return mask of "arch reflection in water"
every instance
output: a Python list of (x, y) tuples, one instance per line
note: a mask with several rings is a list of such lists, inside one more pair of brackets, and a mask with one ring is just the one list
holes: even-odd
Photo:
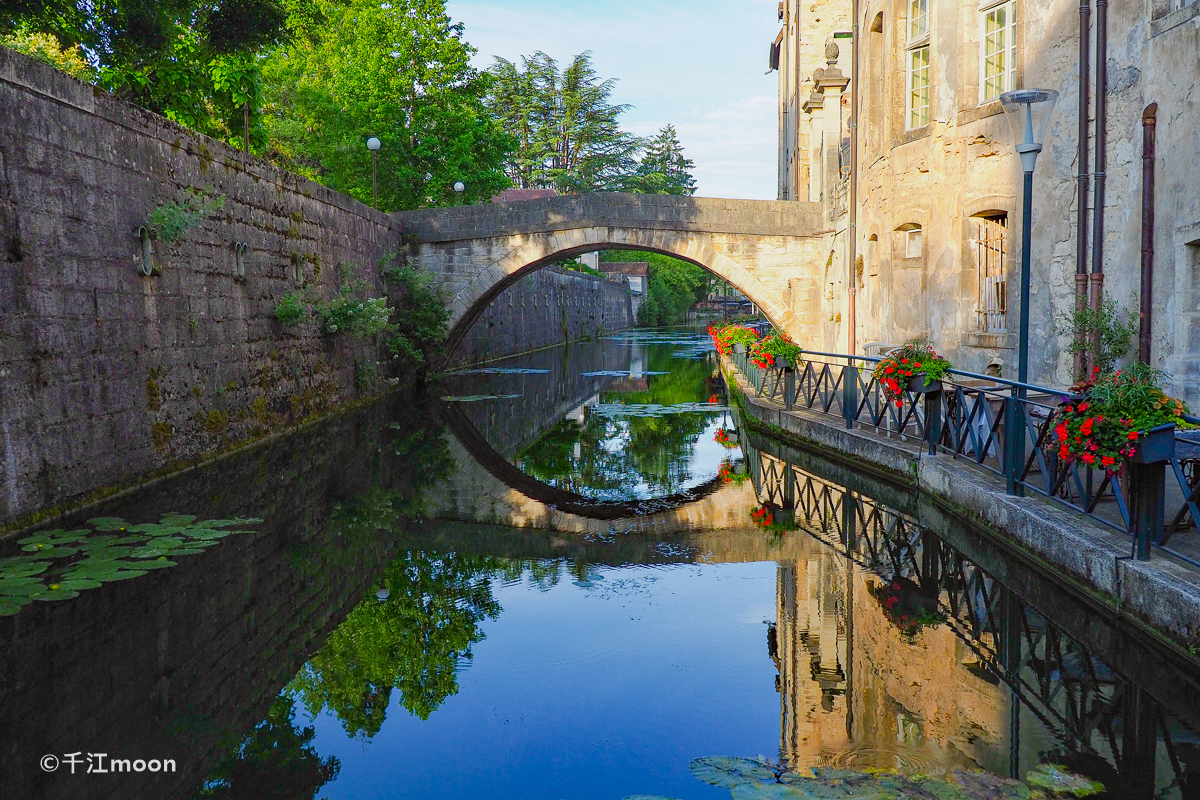
[[(448, 416), (459, 437), (488, 468), (502, 469), (501, 460), (547, 487), (601, 503), (626, 503), (675, 497), (684, 502), (716, 478), (722, 459), (737, 456), (737, 447), (716, 439), (718, 432), (731, 426), (712, 346), (703, 332), (694, 329), (633, 330), (594, 342), (566, 345), (451, 374), (447, 387)], [(468, 420), (479, 435), (465, 429)]]

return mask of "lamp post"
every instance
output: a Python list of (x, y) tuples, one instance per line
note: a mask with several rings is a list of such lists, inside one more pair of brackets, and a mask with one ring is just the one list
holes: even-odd
[(462, 196), (465, 189), (465, 185), (462, 181), (458, 181), (453, 184), (453, 189), (456, 194), (456, 205), (460, 205)]
[(373, 136), (367, 139), (366, 146), (371, 151), (372, 161), (372, 189), (373, 207), (378, 208), (377, 191), (377, 153), (381, 146), (381, 141), (377, 138)]
[(1013, 131), (1016, 151), (1020, 156), (1024, 179), (1022, 215), (1022, 231), (1017, 382), (1021, 384), (1010, 402), (1006, 422), (1006, 442), (1008, 453), (1007, 486), (1009, 494), (1024, 495), (1020, 482), (1025, 463), (1025, 417), (1023, 407), (1028, 379), (1029, 322), (1033, 177), (1037, 156), (1042, 151), (1045, 131), (1059, 95), (1055, 90), (1023, 89), (1002, 94), (1000, 100)]

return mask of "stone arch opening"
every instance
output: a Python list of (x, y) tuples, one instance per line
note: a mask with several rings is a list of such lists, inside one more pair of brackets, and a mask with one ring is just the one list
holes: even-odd
[[(447, 355), (452, 356), (480, 316), (501, 293), (528, 275), (562, 260), (600, 250), (618, 250), (652, 252), (670, 256), (699, 266), (732, 286), (750, 299), (773, 325), (795, 336), (798, 332), (795, 317), (778, 296), (759, 280), (752, 271), (728, 256), (688, 236), (667, 231), (655, 230), (614, 232), (609, 230), (598, 236), (583, 236), (584, 242), (541, 242), (535, 237), (488, 267), (465, 288), (456, 294), (451, 304), (451, 329), (447, 339)], [(569, 238), (559, 235), (545, 238)]]

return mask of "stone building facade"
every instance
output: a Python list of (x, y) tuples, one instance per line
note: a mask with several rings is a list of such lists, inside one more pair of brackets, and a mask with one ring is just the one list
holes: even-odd
[[(1100, 6), (1094, 4), (1082, 28), (1080, 4), (1066, 0), (951, 2), (943, 0), (838, 0), (845, 15), (858, 11), (858, 64), (845, 62), (851, 40), (836, 39), (835, 11), (823, 9), (824, 22), (798, 34), (810, 40), (796, 49), (807, 69), (819, 44), (842, 45), (831, 64), (848, 77), (861, 76), (858, 94), (856, 259), (852, 269), (842, 199), (848, 191), (837, 184), (849, 170), (812, 175), (811, 163), (836, 163), (827, 132), (831, 95), (842, 103), (853, 90), (821, 81), (825, 70), (814, 67), (812, 96), (801, 115), (791, 114), (794, 78), (780, 75), (780, 198), (820, 200), (830, 224), (825, 316), (836, 321), (813, 335), (825, 346), (897, 344), (913, 336), (927, 337), (959, 367), (982, 373), (988, 363), (1003, 362), (1003, 376), (1016, 377), (1022, 172), (998, 95), (1017, 88), (1054, 89), (1060, 96), (1036, 165), (1031, 256), (1030, 380), (1065, 387), (1074, 377), (1069, 337), (1056, 331), (1056, 323), (1075, 306), (1077, 267), (1090, 274), (1102, 266), (1104, 291), (1126, 311), (1142, 311), (1143, 115), (1156, 103), (1154, 180), (1153, 287), (1144, 309), (1151, 314), (1151, 362), (1172, 374), (1172, 391), (1200, 406), (1200, 183), (1192, 177), (1200, 154), (1200, 4), (1195, 0), (1160, 0), (1107, 6), (1106, 54), (1097, 57)], [(792, 192), (796, 168), (785, 148), (791, 140), (809, 143), (810, 187), (807, 197)], [(1080, 37), (1084, 40), (1090, 69), (1083, 84), (1087, 163), (1080, 160)], [(851, 275), (857, 284), (857, 325), (852, 338), (846, 326)], [(1096, 64), (1101, 62), (1108, 87), (1098, 94)], [(1098, 128), (1107, 138), (1098, 150)]]

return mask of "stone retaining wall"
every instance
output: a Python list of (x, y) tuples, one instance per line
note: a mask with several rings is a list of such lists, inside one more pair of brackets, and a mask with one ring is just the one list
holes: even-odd
[[(323, 335), (315, 320), (284, 329), (275, 318), (275, 305), (288, 292), (303, 291), (306, 302), (331, 297), (341, 279), (363, 279), (377, 296), (383, 292), (375, 265), (394, 244), (389, 216), (98, 90), (0, 46), (0, 525), (223, 449), (357, 399), (356, 363), (375, 360), (374, 349), (343, 337)], [(209, 188), (226, 196), (225, 206), (171, 245), (154, 242), (161, 275), (140, 276), (141, 248), (133, 233), (159, 204), (179, 199), (186, 189)], [(245, 277), (235, 276), (234, 242), (246, 243)]]
[(548, 267), (529, 275), (500, 294), (473, 324), (452, 359), (454, 364), (472, 364), (598, 336), (630, 327), (635, 323), (631, 292), (626, 284), (556, 267)]

